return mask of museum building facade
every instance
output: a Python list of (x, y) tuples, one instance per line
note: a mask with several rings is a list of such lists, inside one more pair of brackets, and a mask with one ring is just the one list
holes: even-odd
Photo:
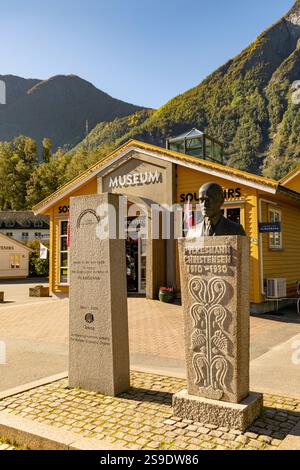
[[(69, 286), (69, 262), (68, 229), (70, 198), (80, 196), (109, 192), (127, 196), (129, 204), (140, 204), (145, 207), (144, 218), (148, 218), (148, 237), (126, 241), (127, 277), (128, 291), (139, 294), (145, 294), (147, 298), (156, 299), (161, 286), (175, 286), (180, 289), (180, 279), (178, 267), (177, 242), (173, 236), (168, 239), (151, 236), (152, 205), (169, 206), (179, 205), (192, 207), (194, 211), (194, 219), (197, 219), (198, 192), (201, 185), (207, 182), (214, 181), (220, 183), (224, 189), (225, 201), (223, 210), (226, 217), (243, 225), (251, 242), (251, 271), (250, 294), (253, 311), (262, 309), (266, 300), (266, 279), (285, 278), (289, 292), (295, 290), (296, 283), (300, 278), (300, 253), (298, 244), (300, 229), (300, 171), (295, 170), (280, 182), (235, 169), (216, 162), (132, 140), (122, 146), (32, 208), (36, 214), (48, 215), (50, 219), (50, 290), (57, 295), (68, 294)], [(139, 213), (129, 218), (131, 225), (137, 219), (140, 225), (142, 219)], [(268, 229), (268, 225), (278, 227), (275, 231)]]

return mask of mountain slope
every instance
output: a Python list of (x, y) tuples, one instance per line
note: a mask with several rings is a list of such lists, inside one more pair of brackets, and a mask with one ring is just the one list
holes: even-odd
[(22, 134), (30, 136), (40, 142), (45, 136), (52, 140), (54, 149), (60, 146), (74, 146), (85, 137), (86, 121), (88, 120), (89, 128), (93, 128), (98, 123), (102, 121), (110, 121), (118, 117), (127, 116), (143, 108), (112, 98), (107, 94), (99, 90), (90, 83), (74, 75), (67, 76), (56, 76), (44, 81), (36, 80), (25, 80), (18, 77), (4, 76), (0, 77), (6, 83), (7, 95), (7, 104), (0, 106), (0, 140), (11, 140), (16, 136)]
[(95, 127), (88, 135), (85, 139), (84, 139), (74, 148), (69, 152), (72, 154), (81, 150), (86, 150), (88, 151), (104, 145), (112, 145), (126, 134), (132, 131), (143, 123), (153, 114), (153, 110), (143, 109), (133, 114), (120, 118), (116, 118), (112, 121), (108, 122), (102, 122), (95, 126)]
[[(6, 103), (13, 103), (19, 99), (24, 97), (29, 90), (41, 81), (37, 79), (26, 79), (19, 77), (11, 75), (0, 75), (0, 80), (5, 82), (6, 86)], [(0, 109), (1, 111), (1, 104)]]
[[(204, 80), (201, 84), (178, 96), (156, 111), (143, 123), (115, 140), (115, 146), (120, 145), (132, 137), (163, 146), (167, 137), (181, 133), (193, 127), (205, 129), (207, 133), (224, 143), (228, 163), (233, 166), (258, 173), (264, 168), (265, 174), (278, 177), (289, 168), (295, 159), (300, 158), (299, 130), (299, 105), (294, 105), (291, 101), (291, 86), (294, 80), (300, 80), (299, 63), (300, 14), (300, 0), (298, 0), (288, 14), (260, 35), (257, 40), (236, 57), (230, 60)], [(289, 155), (287, 161), (283, 163), (283, 156)], [(288, 135), (292, 127), (292, 135)]]

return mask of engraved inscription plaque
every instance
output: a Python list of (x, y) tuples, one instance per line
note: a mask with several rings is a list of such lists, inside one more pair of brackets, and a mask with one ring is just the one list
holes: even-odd
[(98, 209), (100, 205), (111, 204), (118, 215), (118, 196), (110, 194), (71, 198), (70, 211), (71, 228), (70, 233), (70, 344), (69, 381), (71, 386), (113, 395), (126, 391), (129, 387), (129, 353), (127, 303), (126, 267), (125, 260), (125, 241), (117, 239), (104, 239), (99, 237), (98, 224), (104, 223), (98, 215)]

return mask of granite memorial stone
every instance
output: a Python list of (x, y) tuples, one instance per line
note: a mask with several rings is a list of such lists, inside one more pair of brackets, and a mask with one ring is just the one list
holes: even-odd
[(70, 339), (69, 382), (70, 386), (98, 392), (113, 396), (128, 390), (130, 384), (127, 297), (125, 247), (125, 239), (113, 238), (102, 239), (97, 231), (101, 224), (106, 225), (106, 229), (110, 230), (113, 220), (109, 218), (105, 220), (99, 214), (99, 205), (108, 204), (115, 208), (116, 220), (118, 220), (118, 195), (112, 194), (100, 194), (100, 195), (71, 198), (70, 209)]
[(246, 236), (233, 235), (231, 236), (211, 236), (179, 239), (179, 255), (183, 308), (184, 312), (185, 342), (188, 388), (173, 397), (174, 414), (195, 421), (244, 430), (259, 414), (262, 406), (262, 395), (249, 392), (249, 313), (250, 309), (249, 294), (249, 240)]

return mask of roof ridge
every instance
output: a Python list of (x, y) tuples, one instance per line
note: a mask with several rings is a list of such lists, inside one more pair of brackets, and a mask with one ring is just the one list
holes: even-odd
[(218, 169), (228, 174), (229, 173), (244, 178), (245, 180), (258, 182), (267, 186), (278, 187), (278, 182), (269, 178), (260, 176), (224, 165), (200, 159), (199, 158), (173, 151), (137, 140), (132, 139), (116, 149), (101, 160), (97, 162), (89, 168), (65, 184), (56, 191), (40, 202), (33, 207), (34, 212), (38, 211), (46, 203), (60, 194), (63, 194), (65, 190), (73, 186), (75, 182), (79, 182), (92, 173), (103, 166), (118, 155), (128, 148), (135, 147), (146, 150), (152, 150), (180, 160), (197, 164), (195, 165), (211, 168)]
[(14, 241), (12, 242), (16, 243), (29, 251), (33, 252), (34, 250), (30, 248), (20, 241), (12, 237), (10, 237), (1, 232), (0, 233), (0, 238), (3, 238), (9, 241)]
[(295, 174), (300, 171), (300, 163), (299, 163), (283, 177), (279, 180), (279, 184), (285, 183), (286, 180), (290, 178)]

